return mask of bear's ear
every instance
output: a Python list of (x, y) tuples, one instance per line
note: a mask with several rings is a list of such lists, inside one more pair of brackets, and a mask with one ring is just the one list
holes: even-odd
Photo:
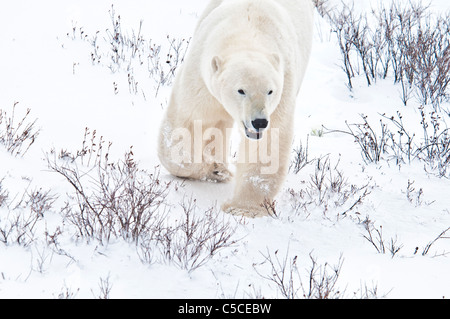
[(276, 70), (280, 70), (281, 59), (280, 58), (279, 54), (275, 53), (274, 53), (270, 55), (269, 59), (271, 63), (274, 67)]
[(214, 73), (216, 73), (220, 71), (222, 67), (222, 61), (218, 56), (214, 56), (211, 62), (212, 69)]

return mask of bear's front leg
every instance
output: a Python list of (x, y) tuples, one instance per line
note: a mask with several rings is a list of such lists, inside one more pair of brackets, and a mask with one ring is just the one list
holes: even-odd
[(259, 170), (258, 165), (253, 165), (244, 167), (240, 165), (242, 167), (237, 172), (236, 181), (236, 185), (233, 198), (222, 205), (222, 209), (224, 212), (239, 216), (252, 217), (250, 218), (269, 216), (269, 211), (264, 207), (264, 203), (272, 202), (274, 196), (277, 192), (278, 186), (273, 176), (259, 174)]
[(235, 215), (239, 215), (249, 217), (258, 217), (267, 216), (271, 213), (267, 208), (267, 203), (272, 203), (274, 198), (279, 191), (285, 179), (288, 168), (291, 142), (292, 138), (288, 128), (288, 132), (283, 134), (280, 129), (273, 128), (264, 133), (264, 137), (260, 140), (249, 140), (243, 134), (238, 160), (234, 194), (233, 198), (222, 206), (223, 211)]

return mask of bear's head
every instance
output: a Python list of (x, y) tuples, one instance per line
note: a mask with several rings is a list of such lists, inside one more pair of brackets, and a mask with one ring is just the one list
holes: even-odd
[(212, 93), (219, 101), (225, 109), (245, 132), (247, 137), (251, 139), (261, 139), (264, 131), (269, 127), (271, 115), (280, 103), (281, 98), (283, 91), (284, 74), (282, 70), (280, 57), (276, 54), (266, 54), (250, 52), (236, 53), (225, 58), (216, 56), (212, 60), (211, 64), (212, 72), (211, 86)]

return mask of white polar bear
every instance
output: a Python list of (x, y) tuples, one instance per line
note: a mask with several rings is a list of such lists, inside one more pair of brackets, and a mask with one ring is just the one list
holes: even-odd
[(296, 100), (307, 65), (312, 44), (313, 6), (311, 0), (212, 0), (200, 18), (186, 58), (176, 77), (170, 101), (160, 132), (158, 153), (162, 164), (173, 175), (186, 178), (203, 180), (228, 181), (232, 176), (226, 166), (229, 147), (229, 132), (235, 123), (239, 129), (242, 138), (236, 169), (234, 196), (221, 208), (228, 213), (255, 217), (267, 215), (268, 211), (263, 204), (272, 201), (279, 191), (287, 173), (290, 159)]

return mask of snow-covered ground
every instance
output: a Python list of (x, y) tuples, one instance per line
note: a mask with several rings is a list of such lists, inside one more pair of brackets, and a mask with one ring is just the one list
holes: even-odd
[[(321, 158), (330, 165), (326, 178), (342, 174), (348, 198), (344, 200), (337, 193), (318, 204), (316, 194), (307, 195), (317, 165), (314, 160), (297, 174), (291, 172), (276, 202), (277, 216), (258, 219), (237, 219), (219, 214), (237, 229), (233, 235), (234, 244), (221, 250), (198, 269), (188, 271), (175, 262), (161, 258), (152, 263), (143, 262), (137, 243), (114, 237), (107, 243), (75, 237), (76, 229), (61, 213), (67, 202), (73, 201), (73, 189), (62, 176), (50, 170), (46, 158), (53, 150), (75, 152), (81, 148), (86, 128), (112, 143), (110, 150), (111, 162), (121, 158), (132, 146), (134, 158), (140, 169), (152, 172), (159, 163), (156, 153), (156, 139), (162, 115), (170, 94), (170, 85), (160, 86), (149, 75), (149, 60), (143, 55), (142, 64), (134, 62), (129, 71), (125, 62), (118, 70), (111, 70), (108, 37), (113, 27), (111, 19), (113, 9), (116, 20), (120, 14), (121, 31), (130, 38), (137, 34), (142, 19), (141, 35), (149, 49), (152, 44), (161, 45), (161, 56), (164, 61), (170, 39), (190, 39), (197, 20), (206, 4), (207, 0), (131, 1), (90, 1), (22, 0), (3, 4), (0, 14), (1, 37), (0, 70), (0, 109), (11, 115), (15, 103), (16, 125), (30, 108), (29, 117), (40, 130), (35, 142), (23, 156), (13, 156), (0, 144), (0, 195), (8, 193), (8, 198), (0, 209), (0, 229), (5, 230), (15, 214), (28, 215), (29, 206), (16, 208), (23, 195), (38, 190), (55, 198), (53, 205), (36, 223), (33, 239), (26, 243), (0, 242), (0, 298), (94, 298), (106, 295), (111, 298), (283, 298), (274, 281), (264, 279), (273, 275), (271, 260), (277, 271), (286, 262), (288, 275), (294, 260), (293, 282), (300, 298), (308, 290), (309, 276), (315, 260), (317, 280), (325, 273), (332, 274), (330, 266), (341, 265), (336, 287), (340, 297), (439, 298), (450, 296), (450, 241), (445, 238), (438, 239), (426, 254), (422, 254), (427, 245), (450, 226), (450, 182), (424, 170), (424, 164), (418, 161), (399, 166), (390, 160), (368, 165), (362, 159), (360, 149), (351, 136), (343, 134), (321, 134), (322, 125), (330, 129), (346, 129), (345, 122), (360, 122), (362, 112), (378, 127), (379, 114), (396, 115), (397, 110), (403, 114), (406, 128), (419, 125), (420, 117), (415, 100), (403, 107), (399, 87), (385, 79), (368, 88), (362, 76), (355, 79), (353, 92), (348, 90), (337, 43), (325, 20), (316, 15), (316, 31), (310, 65), (298, 100), (295, 147), (308, 141), (309, 159)], [(233, 184), (215, 184), (175, 180), (182, 185), (168, 193), (169, 214), (179, 214), (182, 199), (191, 196), (197, 200), (198, 214), (222, 203), (232, 192)], [(433, 0), (432, 10), (443, 11), (450, 9), (448, 2)], [(100, 62), (93, 60), (93, 40), (97, 34)], [(358, 9), (368, 10), (375, 1), (357, 1)], [(168, 182), (174, 178), (161, 168), (161, 180)], [(367, 225), (371, 231), (378, 249), (363, 236), (368, 236)], [(401, 248), (393, 257), (389, 249)], [(385, 244), (385, 253), (379, 253), (381, 243)], [(51, 243), (52, 233), (58, 244)], [(313, 196), (315, 202), (306, 204)]]

